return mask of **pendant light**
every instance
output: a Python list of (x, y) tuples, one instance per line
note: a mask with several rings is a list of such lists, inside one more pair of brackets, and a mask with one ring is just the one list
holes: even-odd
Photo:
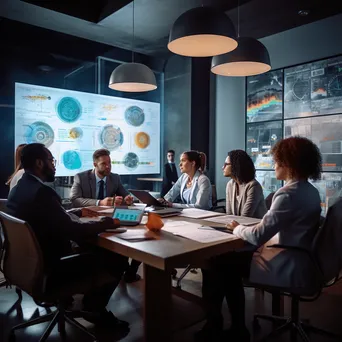
[(238, 3), (238, 47), (232, 52), (212, 57), (211, 71), (215, 74), (225, 76), (250, 76), (264, 73), (270, 70), (271, 66), (269, 54), (265, 46), (256, 39), (248, 37), (240, 37), (239, 34), (240, 29), (239, 24), (240, 21), (239, 14), (240, 7)]
[(135, 35), (134, 26), (134, 0), (133, 3), (133, 24), (132, 47), (132, 63), (128, 63), (122, 64), (115, 69), (112, 73), (110, 77), (109, 84), (109, 88), (119, 91), (128, 92), (142, 92), (154, 90), (157, 88), (156, 78), (153, 72), (150, 68), (143, 64), (134, 62), (134, 33)]
[(171, 29), (169, 37), (168, 49), (172, 52), (179, 55), (193, 57), (209, 57), (225, 53), (234, 50), (237, 46), (236, 35), (234, 25), (226, 14), (214, 8), (204, 6), (192, 9), (182, 14), (174, 23)]

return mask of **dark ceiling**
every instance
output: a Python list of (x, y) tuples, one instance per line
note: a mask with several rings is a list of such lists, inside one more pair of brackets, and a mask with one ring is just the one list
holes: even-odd
[[(135, 21), (136, 33), (134, 50), (147, 54), (165, 58), (170, 54), (166, 47), (170, 28), (177, 17), (188, 9), (203, 5), (209, 5), (223, 10), (232, 20), (236, 28), (240, 27), (240, 35), (253, 37), (258, 39), (335, 15), (342, 12), (342, 1), (324, 0), (135, 0)], [(103, 43), (131, 50), (132, 34), (132, 0), (5, 0), (1, 0), (0, 13), (4, 17), (20, 21)], [(309, 14), (305, 16), (298, 15), (303, 9)], [(238, 6), (240, 19), (238, 26)]]

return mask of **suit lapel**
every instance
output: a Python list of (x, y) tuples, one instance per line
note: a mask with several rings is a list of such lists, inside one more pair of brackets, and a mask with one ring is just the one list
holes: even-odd
[(112, 178), (110, 173), (108, 177), (107, 175), (106, 182), (106, 197), (110, 197), (114, 196), (113, 189), (113, 183)]
[(89, 172), (89, 179), (90, 195), (91, 195), (90, 198), (96, 199), (96, 182), (95, 171), (93, 170)]

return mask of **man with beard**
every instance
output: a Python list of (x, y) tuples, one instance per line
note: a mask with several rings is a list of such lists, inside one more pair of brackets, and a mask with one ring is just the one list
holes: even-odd
[[(91, 291), (85, 294), (83, 300), (83, 316), (86, 320), (112, 328), (128, 328), (128, 323), (120, 320), (114, 316), (111, 312), (106, 310), (106, 306), (113, 292), (117, 286), (127, 265), (127, 258), (100, 248), (92, 247), (87, 244), (87, 240), (94, 238), (100, 233), (108, 229), (117, 228), (119, 225), (117, 221), (107, 217), (97, 221), (83, 223), (65, 211), (61, 204), (61, 200), (58, 194), (43, 182), (53, 182), (55, 178), (55, 160), (50, 151), (43, 144), (33, 143), (24, 147), (21, 154), (21, 162), (25, 171), (20, 182), (11, 190), (7, 203), (8, 213), (29, 223), (37, 238), (43, 253), (45, 267), (54, 273), (59, 281), (76, 279), (86, 276), (92, 283), (95, 277), (102, 273), (111, 275), (111, 282), (99, 287), (93, 287)], [(87, 254), (80, 258), (70, 259), (70, 263), (66, 262), (61, 263), (61, 258), (73, 254), (71, 240), (80, 245)], [(80, 217), (85, 214), (88, 210), (80, 209), (73, 213)]]
[[(133, 202), (133, 199), (122, 185), (119, 174), (111, 173), (111, 163), (110, 152), (105, 149), (99, 149), (94, 152), (93, 157), (93, 161), (94, 169), (82, 172), (75, 175), (70, 194), (70, 199), (74, 208), (89, 206), (109, 206), (125, 204), (130, 206)], [(140, 280), (141, 278), (137, 273), (139, 267), (141, 263), (132, 259), (130, 266), (125, 273), (124, 279), (127, 283), (131, 283)]]
[(121, 184), (120, 175), (111, 172), (111, 165), (110, 152), (105, 149), (99, 149), (94, 152), (93, 157), (93, 161), (94, 169), (79, 173), (75, 175), (70, 194), (70, 199), (74, 207), (99, 206), (106, 206), (121, 205), (123, 201), (128, 205), (133, 204), (133, 199)]

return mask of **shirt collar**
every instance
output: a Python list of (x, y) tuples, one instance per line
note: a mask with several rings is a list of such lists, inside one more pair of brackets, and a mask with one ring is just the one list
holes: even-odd
[(40, 178), (36, 176), (31, 173), (29, 173), (29, 174), (43, 184), (45, 183), (40, 179)]
[(101, 181), (102, 180), (104, 181), (104, 184), (106, 184), (106, 175), (103, 179), (99, 178), (96, 173), (95, 171), (96, 183), (97, 183)]

